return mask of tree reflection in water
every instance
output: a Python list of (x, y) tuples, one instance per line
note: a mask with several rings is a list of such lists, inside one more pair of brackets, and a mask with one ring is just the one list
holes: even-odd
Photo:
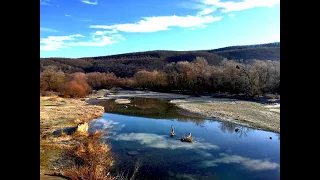
[(242, 138), (244, 136), (246, 137), (248, 133), (253, 131), (254, 130), (247, 127), (235, 124), (236, 123), (226, 122), (221, 122), (219, 127), (222, 132), (226, 132), (235, 133), (239, 135), (239, 138)]

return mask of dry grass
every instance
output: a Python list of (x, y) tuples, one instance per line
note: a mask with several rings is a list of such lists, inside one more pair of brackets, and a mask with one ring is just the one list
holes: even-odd
[(125, 173), (127, 172), (123, 171), (117, 175), (115, 176), (114, 177), (112, 180), (134, 180), (139, 169), (141, 165), (141, 161), (137, 160), (139, 161), (137, 161), (132, 174), (130, 178), (129, 176), (129, 172)]
[[(90, 105), (83, 101), (75, 99), (66, 99), (53, 96), (54, 97), (40, 97), (40, 131), (42, 135), (52, 134), (54, 130), (55, 130), (69, 126), (75, 126), (81, 123), (83, 123), (96, 118), (101, 117), (104, 112), (104, 108), (100, 106)], [(64, 102), (63, 104), (60, 102)]]
[(93, 133), (84, 138), (77, 135), (75, 139), (79, 140), (79, 144), (72, 149), (67, 152), (67, 156), (71, 157), (75, 160), (75, 164), (70, 168), (63, 171), (62, 175), (66, 177), (70, 178), (74, 180), (111, 180), (112, 178), (108, 176), (109, 171), (113, 164), (113, 158), (112, 158), (110, 146), (107, 145), (100, 142), (102, 133)]
[[(71, 99), (61, 98), (54, 94), (48, 96), (40, 96), (40, 174), (42, 178), (45, 178), (45, 174), (52, 174), (55, 172), (60, 172), (65, 169), (71, 167), (73, 161), (72, 157), (65, 156), (65, 151), (69, 151), (73, 148), (88, 136), (87, 129), (88, 131), (88, 127), (87, 121), (100, 117), (104, 112), (104, 108), (99, 106), (88, 105), (87, 103), (77, 99)], [(57, 135), (53, 135), (53, 132), (68, 127), (77, 127), (80, 123), (79, 130), (75, 134), (71, 136), (64, 133)]]

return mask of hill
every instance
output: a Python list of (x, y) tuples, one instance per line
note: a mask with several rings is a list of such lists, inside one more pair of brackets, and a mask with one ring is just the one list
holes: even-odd
[(131, 77), (138, 71), (142, 69), (153, 70), (162, 70), (166, 64), (182, 61), (192, 61), (197, 57), (202, 57), (206, 59), (210, 65), (217, 65), (224, 59), (233, 59), (237, 60), (241, 59), (246, 60), (256, 59), (263, 60), (273, 60), (280, 61), (280, 43), (271, 43), (265, 44), (243, 46), (234, 46), (210, 50), (186, 51), (152, 51), (128, 53), (115, 55), (93, 57), (77, 58), (40, 58), (40, 72), (47, 66), (56, 66), (65, 72), (114, 72), (117, 77)]
[(275, 43), (261, 44), (257, 45), (237, 46), (233, 46), (222, 48), (212, 50), (208, 50), (208, 52), (213, 53), (217, 55), (219, 55), (228, 59), (235, 59), (240, 60), (238, 59), (249, 60), (255, 59), (264, 60), (269, 60), (280, 61), (280, 41)]

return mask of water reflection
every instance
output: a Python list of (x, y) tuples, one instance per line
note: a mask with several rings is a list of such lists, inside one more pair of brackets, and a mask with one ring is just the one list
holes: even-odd
[(245, 137), (249, 134), (248, 133), (253, 131), (253, 129), (243, 126), (239, 125), (229, 122), (221, 122), (219, 126), (219, 127), (222, 132), (226, 132), (235, 133), (239, 136), (239, 138)]
[[(136, 176), (139, 179), (195, 179), (199, 180), (220, 179), (278, 179), (280, 171), (279, 150), (279, 141), (273, 141), (266, 138), (272, 137), (280, 140), (280, 134), (256, 130), (229, 122), (218, 122), (195, 116), (182, 111), (165, 100), (136, 98), (132, 98), (130, 103), (126, 109), (125, 105), (117, 104), (112, 100), (108, 100), (92, 103), (102, 105), (104, 105), (106, 113), (101, 118), (91, 121), (89, 130), (94, 131), (99, 129), (107, 131), (106, 142), (111, 143), (113, 151), (115, 152), (115, 167), (112, 171), (123, 170), (132, 172), (137, 161), (143, 162)], [(180, 141), (179, 137), (184, 135), (184, 132), (191, 132), (195, 139), (194, 143), (185, 143)], [(170, 126), (174, 124), (176, 136), (170, 137)]]
[(184, 122), (193, 122), (197, 125), (203, 125), (205, 118), (189, 112), (182, 110), (178, 108), (167, 100), (163, 100), (148, 98), (138, 98), (130, 98), (131, 102), (130, 104), (117, 104), (114, 99), (100, 101), (98, 102), (91, 102), (91, 104), (103, 106), (106, 113), (111, 113), (131, 116), (140, 117), (159, 119), (171, 119)]
[(219, 155), (220, 157), (213, 160), (205, 161), (202, 162), (202, 166), (207, 167), (214, 167), (219, 165), (217, 164), (228, 164), (232, 163), (239, 164), (245, 168), (251, 171), (262, 171), (273, 170), (279, 168), (280, 166), (279, 164), (274, 162), (270, 162), (269, 160), (255, 159), (250, 158), (237, 155), (232, 155), (224, 153), (220, 153)]

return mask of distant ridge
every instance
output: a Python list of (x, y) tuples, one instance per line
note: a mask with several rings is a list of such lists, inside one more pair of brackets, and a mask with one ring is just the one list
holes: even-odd
[(185, 61), (192, 61), (197, 57), (203, 57), (212, 65), (217, 65), (224, 59), (243, 60), (247, 61), (252, 59), (280, 61), (280, 42), (276, 42), (272, 43), (250, 45), (232, 46), (209, 50), (183, 51), (158, 50), (141, 52), (137, 52), (104, 56), (77, 58), (40, 58), (40, 70), (43, 70), (46, 66), (53, 65), (66, 72), (113, 72), (120, 77), (132, 77), (136, 71), (143, 69), (152, 70), (163, 70), (166, 64), (174, 62)]

